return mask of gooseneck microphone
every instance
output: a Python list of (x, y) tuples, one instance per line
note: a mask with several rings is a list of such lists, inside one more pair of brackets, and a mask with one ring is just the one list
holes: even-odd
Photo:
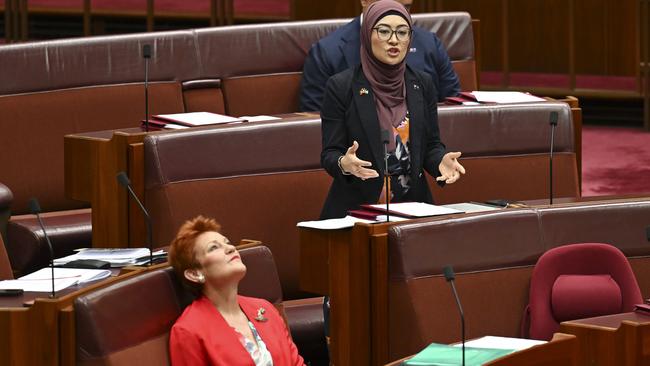
[(446, 266), (443, 270), (444, 275), (446, 280), (450, 283), (453, 294), (460, 314), (461, 322), (461, 328), (462, 350), (462, 365), (465, 366), (465, 325), (464, 314), (461, 303), (456, 290), (454, 281), (455, 279), (455, 275), (453, 270), (451, 266)]
[(549, 201), (552, 206), (553, 202), (553, 162), (554, 140), (554, 134), (555, 128), (558, 123), (558, 113), (554, 111), (550, 113), (550, 118), (549, 122), (551, 126), (550, 150), (549, 171), (549, 186), (550, 192), (549, 197)]
[(144, 88), (145, 98), (145, 132), (149, 132), (149, 109), (148, 86), (148, 77), (149, 61), (151, 57), (151, 45), (145, 44), (142, 49), (142, 57), (144, 58), (145, 62)]
[(386, 191), (385, 190), (386, 210), (386, 222), (390, 221), (389, 217), (390, 213), (389, 208), (389, 204), (391, 196), (390, 179), (389, 171), (388, 166), (388, 160), (389, 156), (388, 151), (388, 146), (390, 142), (390, 134), (388, 130), (382, 130), (382, 139), (384, 151), (384, 183)]
[(54, 265), (53, 261), (54, 257), (53, 247), (45, 229), (43, 222), (40, 216), (41, 210), (40, 204), (36, 198), (31, 198), (28, 203), (30, 212), (36, 216), (45, 238), (49, 248), (50, 257), (51, 277), (51, 291), (50, 298), (55, 298), (55, 282)]
[(149, 249), (149, 266), (153, 264), (152, 231), (152, 225), (150, 215), (136, 195), (131, 186), (131, 183), (126, 173), (122, 171), (117, 174), (117, 179), (120, 185), (126, 188), (130, 195), (137, 203), (145, 217), (146, 226), (147, 234), (147, 245)]

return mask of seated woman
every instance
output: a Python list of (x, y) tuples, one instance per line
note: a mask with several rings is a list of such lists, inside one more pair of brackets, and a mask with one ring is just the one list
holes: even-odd
[(170, 356), (172, 365), (177, 366), (181, 365), (266, 366), (286, 366), (304, 365), (304, 362), (290, 336), (283, 319), (271, 303), (265, 300), (238, 295), (238, 284), (246, 273), (246, 267), (242, 262), (236, 249), (227, 238), (219, 233), (220, 227), (215, 220), (199, 216), (182, 225), (170, 248), (169, 260), (179, 277), (192, 289), (201, 295), (185, 309), (172, 328), (170, 338)]

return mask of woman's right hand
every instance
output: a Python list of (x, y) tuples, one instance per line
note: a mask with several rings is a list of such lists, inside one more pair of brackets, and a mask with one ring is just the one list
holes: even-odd
[(344, 173), (350, 174), (363, 180), (379, 177), (379, 175), (376, 170), (365, 168), (372, 166), (372, 162), (365, 161), (360, 159), (356, 157), (356, 152), (359, 146), (358, 141), (354, 141), (352, 146), (348, 148), (346, 154), (341, 158), (340, 162), (340, 166)]

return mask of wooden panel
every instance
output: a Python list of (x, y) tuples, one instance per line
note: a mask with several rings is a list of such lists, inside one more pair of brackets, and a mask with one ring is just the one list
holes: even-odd
[(325, 1), (303, 0), (292, 0), (291, 9), (291, 19), (296, 20), (322, 19), (333, 18), (357, 17), (361, 12), (360, 2), (357, 0), (333, 0)]
[(481, 28), (481, 42), (480, 46), (481, 58), (481, 69), (491, 71), (502, 70), (503, 66), (503, 62), (502, 53), (503, 49), (502, 34), (503, 19), (501, 11), (503, 0), (484, 0), (480, 1), (470, 0), (439, 0), (440, 11), (465, 11), (469, 12), (472, 18), (480, 20)]
[(510, 70), (514, 72), (523, 72), (530, 71), (550, 73), (568, 73), (569, 69), (568, 55), (569, 51), (569, 44), (567, 35), (569, 21), (565, 0), (530, 0), (526, 1), (508, 1), (508, 18)]

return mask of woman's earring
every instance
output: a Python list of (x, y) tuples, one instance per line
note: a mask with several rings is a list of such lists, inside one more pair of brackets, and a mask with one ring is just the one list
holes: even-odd
[(203, 274), (199, 274), (198, 277), (198, 281), (199, 283), (203, 283), (205, 282), (205, 278)]

